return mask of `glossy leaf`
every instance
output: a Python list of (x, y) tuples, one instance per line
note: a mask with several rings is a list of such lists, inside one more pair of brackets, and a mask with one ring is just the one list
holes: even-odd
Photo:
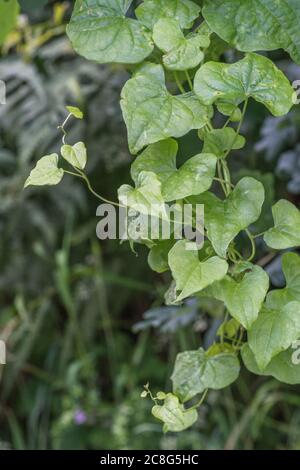
[(231, 103), (237, 105), (251, 97), (257, 101), (265, 105), (274, 116), (280, 116), (288, 113), (291, 108), (296, 101), (296, 95), (293, 88), (283, 73), (274, 64), (271, 60), (263, 56), (253, 53), (246, 55), (244, 59), (232, 64), (226, 64), (215, 62), (208, 62), (201, 66), (196, 74), (194, 82), (194, 88), (195, 92), (205, 104), (209, 105), (214, 103), (219, 100)]
[(227, 128), (213, 130), (205, 135), (204, 140), (203, 153), (212, 153), (218, 157), (218, 158), (222, 158), (227, 151), (231, 149), (236, 150), (243, 148), (245, 144), (245, 138), (240, 135), (237, 136), (235, 131), (231, 128), (227, 127)]
[(76, 52), (88, 59), (101, 63), (108, 63), (112, 62), (123, 63), (139, 63), (152, 53), (153, 45), (150, 32), (139, 21), (125, 16), (126, 12), (132, 1), (124, 0), (77, 0), (71, 20), (67, 28), (68, 35)]
[(35, 167), (31, 172), (25, 183), (24, 187), (32, 185), (38, 186), (47, 185), (55, 185), (59, 183), (63, 177), (64, 172), (62, 168), (58, 168), (58, 155), (54, 153), (43, 157), (38, 161)]
[(208, 190), (212, 184), (215, 172), (217, 158), (213, 155), (208, 153), (197, 155), (187, 160), (178, 170), (176, 166), (176, 156), (178, 149), (178, 145), (176, 141), (172, 139), (168, 139), (151, 145), (140, 155), (136, 158), (131, 167), (131, 176), (135, 182), (141, 171), (150, 171), (155, 173), (162, 185), (162, 194), (165, 201), (172, 201), (182, 199), (188, 196), (200, 194)]
[(291, 202), (284, 200), (279, 200), (272, 208), (272, 212), (274, 220), (274, 227), (267, 231), (264, 237), (265, 241), (269, 247), (277, 250), (300, 246), (300, 212)]
[(212, 114), (211, 108), (203, 105), (196, 96), (191, 93), (187, 93), (183, 95), (174, 96), (169, 93), (165, 85), (165, 79), (163, 67), (159, 65), (148, 63), (139, 70), (125, 85), (121, 94), (122, 99), (121, 104), (124, 119), (127, 126), (129, 146), (132, 153), (135, 154), (145, 146), (170, 137), (181, 137), (193, 129), (198, 129), (204, 126), (208, 121)]
[(262, 370), (269, 364), (272, 358), (281, 352), (289, 348), (294, 341), (300, 337), (300, 302), (293, 301), (282, 307), (275, 309), (269, 309), (265, 307), (262, 309), (257, 319), (252, 326), (248, 333), (248, 339), (249, 345), (254, 355), (259, 368)]
[(80, 169), (84, 169), (87, 161), (87, 153), (85, 145), (83, 142), (79, 142), (72, 146), (70, 145), (63, 145), (61, 149), (61, 154), (65, 160), (69, 162), (73, 167)]
[(161, 18), (175, 18), (183, 29), (188, 29), (192, 27), (194, 21), (199, 15), (200, 11), (200, 7), (190, 0), (145, 0), (135, 11), (137, 18), (145, 25), (149, 28), (152, 29), (156, 22)]
[(163, 428), (164, 432), (179, 432), (184, 430), (193, 425), (197, 421), (198, 415), (196, 409), (186, 410), (182, 404), (179, 401), (178, 397), (170, 393), (168, 393), (165, 398), (163, 405), (155, 405), (152, 409), (152, 413), (154, 417), (160, 420), (165, 424)]
[(176, 283), (176, 290), (182, 292), (177, 296), (176, 301), (182, 300), (200, 291), (216, 281), (221, 279), (226, 275), (228, 268), (227, 262), (215, 256), (201, 262), (199, 258), (199, 253), (196, 249), (192, 250), (188, 249), (189, 243), (185, 240), (179, 240), (169, 252), (168, 260), (171, 271)]
[(288, 52), (294, 61), (300, 64), (300, 46), (299, 25), (300, 19), (299, 4), (298, 0), (244, 0), (240, 2), (236, 0), (204, 0), (203, 15), (213, 31), (223, 39), (242, 51), (273, 50), (283, 48)]
[(201, 347), (199, 350), (191, 351), (186, 351), (177, 355), (174, 370), (171, 379), (173, 383), (173, 392), (184, 402), (185, 402), (207, 389), (211, 389), (218, 390), (226, 387), (235, 381), (238, 377), (240, 368), (238, 359), (234, 354), (223, 353), (212, 356), (206, 354)]

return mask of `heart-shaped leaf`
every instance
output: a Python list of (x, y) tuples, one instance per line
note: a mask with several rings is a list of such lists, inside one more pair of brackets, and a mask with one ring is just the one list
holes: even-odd
[(175, 243), (175, 241), (171, 239), (172, 240), (160, 240), (150, 249), (148, 257), (148, 263), (151, 269), (156, 272), (161, 273), (169, 270), (168, 259), (168, 254), (171, 249)]
[(153, 39), (158, 48), (164, 52), (163, 61), (166, 68), (170, 70), (185, 70), (194, 68), (198, 66), (204, 57), (201, 47), (207, 47), (209, 44), (209, 35), (207, 36), (206, 41), (204, 36), (196, 33), (187, 38), (184, 35), (178, 23), (175, 19), (167, 18), (162, 18), (154, 25), (153, 32)]
[(228, 353), (223, 353), (212, 356), (208, 355), (202, 348), (194, 351), (186, 351), (177, 355), (174, 370), (171, 379), (173, 383), (173, 392), (184, 402), (185, 402), (207, 389), (211, 389), (218, 390), (226, 387), (235, 381), (238, 377), (240, 369), (239, 361), (235, 355)]
[(178, 145), (176, 141), (172, 139), (168, 139), (148, 146), (144, 152), (136, 158), (131, 167), (131, 176), (135, 182), (141, 171), (147, 171), (154, 172), (162, 184), (162, 194), (165, 201), (172, 201), (182, 199), (188, 196), (201, 194), (209, 189), (213, 181), (217, 160), (215, 156), (211, 154), (200, 154), (191, 158), (178, 169), (176, 167), (176, 157), (178, 149)]
[(282, 269), (286, 279), (286, 288), (273, 290), (268, 294), (266, 301), (266, 306), (269, 308), (277, 308), (282, 305), (282, 307), (292, 301), (300, 301), (300, 257), (295, 253), (285, 253), (282, 257)]
[(108, 63), (112, 62), (123, 63), (139, 63), (152, 53), (153, 45), (150, 32), (146, 29), (142, 23), (134, 19), (128, 18), (125, 15), (131, 3), (129, 0), (77, 0), (71, 20), (67, 28), (68, 35), (76, 52), (88, 59), (101, 63)]
[(243, 230), (256, 221), (259, 217), (264, 199), (264, 189), (262, 183), (250, 177), (246, 177), (241, 179), (232, 192), (224, 202), (213, 194), (208, 192), (197, 197), (197, 203), (204, 203), (205, 220), (204, 220), (207, 231), (207, 235), (212, 244), (214, 249), (219, 256), (225, 258), (227, 251), (229, 245), (239, 232)]
[(207, 123), (212, 115), (212, 111), (211, 107), (206, 107), (194, 94), (190, 93), (174, 96), (169, 93), (165, 85), (165, 79), (163, 67), (159, 65), (147, 63), (125, 84), (121, 94), (122, 99), (121, 104), (124, 119), (127, 126), (129, 145), (131, 151), (134, 155), (145, 146), (152, 143), (171, 137), (180, 137), (184, 135), (192, 129), (200, 129)]
[(205, 135), (204, 140), (203, 153), (211, 153), (215, 155), (219, 158), (222, 158), (228, 150), (237, 150), (243, 148), (245, 144), (245, 138), (240, 135), (236, 135), (236, 132), (231, 127), (225, 127), (227, 128), (213, 130)]
[(168, 393), (165, 397), (163, 405), (155, 405), (152, 409), (152, 413), (154, 417), (162, 421), (164, 424), (163, 428), (164, 432), (180, 432), (186, 429), (191, 426), (197, 421), (198, 415), (196, 409), (186, 410), (182, 404), (179, 401), (178, 397), (170, 393)]
[(272, 212), (274, 220), (274, 227), (267, 231), (264, 236), (264, 240), (270, 248), (281, 250), (282, 249), (290, 248), (300, 246), (300, 212), (291, 202), (284, 200), (279, 200), (272, 208)]
[(72, 146), (70, 145), (63, 145), (61, 149), (61, 154), (65, 160), (69, 162), (73, 167), (80, 169), (84, 169), (86, 164), (87, 158), (87, 153), (85, 145), (83, 142), (79, 142)]
[(283, 73), (274, 64), (270, 59), (256, 54), (251, 53), (246, 55), (244, 59), (233, 64), (226, 64), (215, 62), (208, 62), (201, 66), (196, 74), (194, 82), (194, 88), (195, 92), (205, 104), (209, 105), (219, 100), (228, 102), (237, 105), (251, 97), (257, 101), (265, 105), (273, 115), (280, 116), (288, 113), (297, 100), (295, 91)]
[(273, 50), (283, 48), (288, 52), (294, 61), (300, 64), (300, 46), (299, 27), (300, 17), (299, 4), (297, 0), (250, 0), (204, 0), (203, 15), (213, 31), (223, 39), (242, 51)]
[(300, 384), (300, 370), (299, 353), (292, 347), (276, 355), (269, 363), (264, 370), (260, 370), (255, 359), (255, 357), (248, 344), (246, 343), (242, 348), (241, 353), (243, 361), (249, 371), (257, 375), (272, 376), (281, 382), (289, 384)]
[(161, 18), (175, 18), (179, 23), (181, 28), (186, 29), (190, 29), (192, 26), (194, 21), (199, 15), (200, 11), (200, 7), (190, 0), (145, 0), (135, 11), (137, 18), (150, 29), (152, 29), (156, 22)]
[(272, 358), (281, 352), (289, 348), (294, 341), (300, 337), (300, 302), (293, 301), (282, 307), (279, 306), (277, 309), (269, 309), (265, 307), (261, 310), (257, 319), (253, 324), (251, 328), (248, 332), (248, 339), (249, 345), (255, 357), (258, 366), (262, 371), (269, 364)]
[(210, 258), (202, 261), (197, 250), (190, 250), (188, 245), (191, 245), (185, 240), (179, 240), (170, 251), (168, 257), (169, 265), (176, 283), (176, 289), (181, 292), (176, 299), (176, 301), (182, 300), (200, 291), (216, 281), (221, 279), (226, 275), (228, 268), (227, 262), (216, 256)]
[(38, 161), (35, 167), (31, 172), (25, 183), (24, 187), (32, 185), (40, 186), (45, 185), (55, 185), (59, 183), (63, 177), (64, 173), (64, 169), (58, 168), (58, 155), (54, 153), (43, 157)]

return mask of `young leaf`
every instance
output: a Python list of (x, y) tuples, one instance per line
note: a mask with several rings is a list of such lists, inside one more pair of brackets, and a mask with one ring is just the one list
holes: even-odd
[(184, 402), (185, 402), (207, 389), (211, 389), (218, 390), (226, 387), (235, 381), (238, 377), (240, 369), (239, 362), (235, 355), (227, 353), (223, 353), (212, 356), (206, 354), (204, 350), (201, 348), (194, 351), (186, 351), (177, 355), (175, 366), (171, 379), (173, 383), (173, 392)]
[(295, 253), (285, 253), (282, 257), (282, 269), (286, 279), (286, 288), (273, 290), (267, 295), (266, 304), (267, 308), (275, 308), (282, 307), (292, 301), (300, 301), (300, 257)]
[(129, 146), (132, 153), (135, 154), (145, 146), (170, 137), (181, 137), (193, 129), (199, 129), (207, 123), (212, 115), (212, 109), (203, 105), (197, 97), (191, 93), (187, 93), (183, 95), (174, 96), (169, 93), (165, 85), (165, 79), (163, 67), (159, 65), (147, 63), (124, 85), (121, 95), (122, 99), (121, 104), (124, 119), (127, 126)]
[(181, 291), (180, 295), (176, 298), (176, 302), (182, 300), (200, 291), (216, 281), (222, 279), (226, 274), (228, 269), (228, 265), (226, 261), (221, 259), (216, 256), (212, 257), (205, 261), (200, 261), (199, 256), (199, 252), (196, 250), (189, 250), (187, 246), (188, 242), (185, 240), (179, 240), (170, 251), (168, 257), (169, 265), (176, 283), (176, 289)]
[(70, 145), (63, 145), (61, 149), (61, 154), (63, 158), (67, 161), (74, 167), (80, 169), (84, 169), (86, 164), (87, 158), (87, 153), (85, 145), (83, 142), (79, 142), (72, 146)]
[(201, 35), (195, 34), (188, 38), (185, 37), (178, 23), (175, 19), (167, 18), (162, 18), (154, 25), (153, 32), (153, 39), (158, 48), (164, 52), (163, 61), (164, 64), (167, 69), (176, 71), (192, 69), (198, 66), (203, 59), (204, 55), (201, 49), (203, 45), (203, 36)]
[(242, 114), (240, 108), (235, 106), (235, 105), (230, 103), (224, 102), (217, 102), (216, 105), (217, 108), (220, 113), (226, 116), (230, 116), (230, 120), (233, 122), (237, 122), (241, 120)]
[(251, 328), (248, 332), (248, 339), (249, 345), (254, 355), (259, 368), (263, 371), (274, 356), (287, 349), (294, 341), (300, 337), (300, 302), (293, 301), (282, 307), (279, 306), (277, 309), (269, 309), (265, 307), (261, 310), (257, 319), (253, 324)]
[(270, 248), (276, 249), (280, 250), (300, 246), (300, 212), (291, 202), (284, 200), (279, 200), (272, 208), (272, 212), (274, 220), (274, 227), (268, 230), (264, 236), (264, 240)]
[(251, 271), (246, 273), (241, 281), (238, 282), (228, 276), (227, 276), (217, 284), (218, 292), (216, 298), (223, 301), (231, 315), (247, 329), (249, 329), (258, 316), (269, 287), (269, 278), (266, 272), (259, 266), (253, 266)]
[(38, 161), (35, 167), (31, 172), (24, 185), (25, 188), (31, 185), (35, 185), (39, 186), (46, 185), (55, 185), (59, 183), (63, 177), (64, 172), (62, 168), (58, 168), (58, 155), (54, 153), (43, 157)]
[(67, 111), (73, 116), (78, 119), (83, 119), (83, 113), (78, 107), (70, 106), (66, 106)]
[(274, 64), (270, 59), (253, 53), (246, 55), (244, 59), (233, 64), (226, 64), (215, 62), (207, 62), (201, 67), (196, 74), (194, 82), (194, 88), (195, 92), (205, 104), (209, 105), (219, 100), (228, 102), (235, 105), (239, 104), (251, 97), (257, 101), (265, 105), (274, 116), (280, 116), (288, 113), (291, 108), (296, 101), (296, 95), (295, 91), (283, 73)]
[(2, 45), (8, 35), (14, 27), (17, 21), (17, 17), (20, 9), (19, 4), (17, 0), (0, 0), (0, 16), (1, 20), (0, 39), (0, 45)]
[(175, 18), (179, 23), (181, 28), (186, 29), (190, 29), (192, 26), (194, 21), (199, 15), (200, 11), (200, 7), (190, 0), (146, 0), (136, 9), (135, 13), (138, 19), (146, 26), (150, 29), (152, 29), (156, 22), (161, 18)]
[(156, 175), (153, 173), (145, 171), (140, 173), (137, 180), (136, 189), (126, 184), (121, 186), (118, 191), (118, 196), (120, 203), (142, 214), (166, 218), (167, 216), (164, 201), (161, 192), (161, 184)]
[(209, 153), (196, 155), (188, 160), (178, 169), (176, 167), (176, 156), (178, 149), (178, 145), (176, 141), (172, 139), (169, 139), (150, 145), (136, 158), (131, 167), (131, 176), (135, 182), (141, 171), (150, 171), (155, 173), (162, 184), (162, 194), (165, 201), (172, 201), (182, 199), (188, 196), (201, 194), (209, 189), (213, 181), (217, 160), (215, 156)]
[(222, 158), (227, 151), (231, 149), (236, 150), (243, 148), (245, 144), (245, 138), (240, 135), (236, 136), (236, 132), (232, 128), (229, 127), (221, 129), (215, 129), (208, 133), (204, 136), (204, 140), (203, 153), (212, 153), (218, 157), (218, 158)]
[(283, 48), (288, 52), (294, 61), (300, 64), (300, 39), (298, 29), (300, 18), (299, 5), (297, 0), (259, 0), (244, 0), (240, 2), (235, 0), (205, 0), (202, 13), (212, 30), (223, 39), (242, 51), (273, 50)]
[(184, 430), (193, 425), (197, 421), (198, 415), (196, 409), (186, 410), (182, 404), (179, 401), (178, 397), (170, 393), (168, 393), (165, 398), (163, 405), (155, 405), (152, 409), (152, 413), (154, 417), (160, 420), (165, 424), (163, 428), (164, 432), (179, 432)]
[(76, 0), (74, 11), (67, 29), (67, 33), (76, 52), (88, 59), (101, 63), (108, 63), (112, 62), (121, 63), (139, 63), (152, 53), (153, 45), (150, 32), (138, 21), (124, 16), (132, 1), (125, 0)]
[(281, 382), (293, 385), (294, 384), (300, 384), (300, 364), (297, 357), (296, 362), (293, 357), (296, 353), (292, 347), (276, 355), (263, 370), (260, 370), (255, 359), (255, 357), (247, 342), (243, 347), (241, 351), (242, 358), (245, 365), (248, 370), (253, 373), (257, 375), (272, 376)]
[(197, 197), (197, 203), (204, 203), (205, 217), (205, 225), (207, 229), (207, 234), (216, 252), (220, 257), (225, 258), (228, 247), (231, 242), (239, 233), (257, 220), (260, 214), (264, 198), (264, 189), (262, 184), (253, 178), (249, 177), (245, 177), (240, 180), (233, 191), (224, 202), (213, 194), (208, 192)]
[(165, 272), (169, 270), (168, 259), (168, 254), (170, 250), (173, 246), (175, 242), (174, 240), (160, 240), (150, 249), (148, 257), (148, 263), (151, 269), (156, 272), (161, 273)]

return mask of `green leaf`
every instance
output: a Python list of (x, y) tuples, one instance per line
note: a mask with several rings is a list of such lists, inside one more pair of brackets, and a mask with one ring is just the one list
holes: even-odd
[(273, 290), (268, 294), (266, 301), (266, 306), (269, 308), (275, 308), (282, 307), (292, 301), (300, 301), (300, 256), (295, 253), (285, 253), (282, 257), (282, 269), (286, 279), (286, 288)]
[(202, 13), (212, 30), (223, 39), (242, 51), (273, 50), (283, 48), (288, 52), (294, 61), (300, 64), (300, 46), (299, 25), (300, 19), (299, 2), (295, 0), (244, 0), (240, 2), (236, 0), (205, 0)]
[(162, 185), (162, 194), (165, 201), (172, 201), (182, 199), (191, 195), (197, 195), (208, 190), (212, 184), (215, 173), (216, 164), (217, 160), (215, 156), (209, 153), (196, 155), (188, 160), (178, 169), (176, 167), (176, 157), (178, 149), (178, 145), (176, 141), (172, 139), (168, 139), (148, 146), (144, 152), (136, 158), (131, 167), (131, 174), (134, 181), (136, 181), (141, 171), (150, 171), (155, 173)]
[(219, 158), (222, 158), (229, 149), (236, 150), (243, 148), (245, 144), (245, 138), (240, 135), (237, 136), (235, 131), (231, 128), (227, 127), (222, 129), (216, 129), (209, 132), (204, 136), (204, 140), (203, 153), (211, 153), (215, 155)]
[(24, 187), (32, 185), (40, 186), (45, 185), (55, 185), (59, 183), (63, 177), (64, 172), (62, 168), (58, 168), (58, 155), (54, 153), (43, 157), (38, 161), (35, 167), (31, 172), (25, 183)]
[(61, 149), (61, 154), (63, 158), (67, 161), (74, 167), (80, 169), (84, 169), (87, 161), (87, 153), (85, 145), (83, 142), (79, 142), (72, 146), (70, 145), (63, 145)]
[(183, 95), (174, 96), (169, 93), (165, 85), (165, 79), (163, 67), (159, 65), (147, 63), (125, 84), (121, 94), (122, 99), (121, 104), (124, 119), (127, 126), (128, 133), (129, 147), (132, 153), (135, 154), (145, 146), (170, 137), (181, 137), (193, 129), (199, 129), (207, 123), (212, 115), (212, 109), (203, 105), (197, 97), (191, 93), (187, 93)]
[(70, 106), (66, 106), (67, 111), (73, 116), (78, 119), (83, 119), (83, 113), (78, 107)]
[[(231, 339), (232, 339), (236, 336), (238, 332), (240, 327), (240, 324), (236, 319), (232, 318), (230, 320), (226, 322), (221, 324), (221, 325), (218, 329), (217, 334), (218, 336), (222, 336), (224, 335)], [(228, 343), (215, 343), (215, 345), (219, 345), (223, 346), (224, 345), (228, 346)], [(230, 347), (232, 347), (231, 344)]]
[(150, 249), (148, 257), (148, 263), (151, 269), (156, 272), (161, 273), (165, 272), (169, 270), (168, 258), (168, 254), (175, 242), (174, 240), (160, 240)]
[(167, 218), (166, 210), (163, 198), (161, 192), (161, 184), (156, 175), (153, 173), (145, 171), (140, 173), (135, 188), (126, 184), (121, 186), (118, 191), (118, 197), (121, 204), (132, 209), (137, 212), (146, 215), (150, 215), (158, 217)]
[(162, 18), (154, 25), (153, 32), (153, 39), (158, 48), (164, 52), (163, 61), (166, 68), (170, 70), (187, 70), (197, 67), (203, 59), (204, 55), (201, 49), (203, 45), (203, 35), (194, 34), (188, 38), (185, 37), (178, 23), (175, 19), (167, 18)]
[(7, 36), (11, 31), (15, 27), (20, 8), (19, 9), (19, 4), (17, 0), (0, 0), (0, 45), (3, 44)]
[(212, 356), (207, 355), (201, 347), (199, 350), (191, 351), (186, 351), (177, 355), (175, 366), (171, 379), (173, 383), (173, 392), (184, 402), (185, 402), (207, 389), (211, 389), (218, 390), (226, 387), (235, 381), (238, 377), (240, 369), (239, 362), (235, 355), (227, 353), (223, 353)]
[(273, 358), (264, 370), (260, 370), (255, 359), (255, 357), (248, 344), (246, 342), (241, 351), (242, 358), (245, 365), (248, 370), (256, 375), (271, 376), (281, 382), (293, 385), (300, 384), (300, 369), (299, 354), (292, 347), (280, 353)]
[(232, 192), (224, 202), (213, 194), (208, 192), (201, 195), (194, 199), (198, 202), (204, 204), (205, 218), (204, 222), (207, 230), (207, 234), (216, 252), (220, 257), (225, 258), (229, 244), (233, 241), (240, 231), (244, 230), (258, 219), (264, 199), (264, 189), (261, 183), (250, 177), (246, 177), (241, 179)]
[(67, 33), (76, 52), (88, 59), (101, 63), (108, 63), (112, 62), (121, 63), (139, 63), (152, 53), (153, 45), (150, 32), (138, 21), (124, 16), (132, 1), (124, 0), (77, 0), (75, 6), (70, 22), (67, 28)]
[(184, 430), (193, 425), (197, 421), (198, 415), (196, 409), (186, 410), (182, 404), (179, 401), (178, 397), (170, 393), (168, 393), (165, 398), (163, 405), (155, 405), (152, 409), (152, 413), (154, 417), (160, 420), (164, 423), (164, 432), (179, 432)]
[(300, 302), (293, 301), (282, 307), (279, 306), (277, 309), (269, 309), (264, 307), (259, 314), (258, 318), (253, 324), (248, 333), (248, 339), (249, 345), (254, 355), (259, 368), (262, 370), (269, 364), (272, 358), (281, 352), (289, 348), (294, 341), (300, 337)]
[(201, 66), (196, 74), (194, 82), (194, 88), (195, 92), (205, 104), (209, 105), (219, 100), (231, 103), (237, 105), (251, 97), (257, 101), (265, 105), (274, 116), (280, 116), (288, 113), (291, 108), (296, 101), (296, 95), (295, 91), (283, 73), (274, 64), (271, 60), (265, 57), (253, 53), (246, 55), (244, 59), (233, 64), (227, 64), (215, 62), (208, 62)]
[(291, 202), (284, 200), (279, 200), (272, 208), (272, 212), (274, 220), (274, 227), (267, 231), (264, 237), (265, 243), (271, 248), (280, 250), (300, 246), (300, 212)]
[(185, 29), (189, 29), (192, 27), (194, 20), (200, 15), (200, 7), (190, 0), (145, 0), (135, 11), (137, 18), (146, 26), (151, 29), (160, 18), (175, 18), (179, 23), (181, 28)]
[(213, 286), (212, 289), (218, 289), (217, 295), (215, 297), (224, 302), (230, 314), (248, 330), (257, 318), (269, 288), (269, 278), (266, 272), (259, 266), (253, 266), (251, 272), (246, 272), (241, 281), (236, 281), (228, 276), (219, 282), (217, 286)]
[(235, 122), (237, 122), (241, 120), (242, 114), (240, 108), (235, 106), (234, 104), (223, 102), (218, 102), (216, 104), (218, 111), (226, 116), (230, 116), (230, 121)]
[(176, 299), (176, 301), (182, 300), (204, 289), (211, 284), (218, 280), (221, 280), (226, 274), (228, 269), (228, 265), (226, 261), (219, 258), (217, 256), (211, 257), (205, 261), (200, 260), (198, 250), (191, 250), (188, 245), (192, 245), (185, 240), (179, 240), (169, 252), (168, 259), (172, 274), (176, 282), (176, 289), (182, 292), (180, 294)]

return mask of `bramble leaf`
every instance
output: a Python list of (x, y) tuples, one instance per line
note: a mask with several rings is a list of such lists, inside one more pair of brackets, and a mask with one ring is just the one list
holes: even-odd
[(145, 146), (170, 137), (181, 137), (193, 129), (199, 129), (207, 123), (212, 115), (212, 108), (205, 106), (193, 93), (187, 93), (182, 95), (174, 96), (169, 93), (165, 85), (165, 79), (163, 67), (159, 65), (148, 63), (141, 68), (124, 86), (121, 95), (122, 99), (121, 104), (124, 119), (127, 126), (129, 146), (131, 152), (135, 154)]
[(271, 60), (258, 54), (251, 53), (246, 55), (244, 59), (232, 64), (227, 64), (215, 62), (208, 62), (201, 66), (196, 75), (194, 81), (194, 88), (195, 92), (207, 106), (221, 100), (236, 105), (241, 103), (251, 97), (257, 101), (265, 105), (274, 116), (279, 116), (287, 114), (297, 99), (295, 91), (286, 77), (274, 64)]
[(268, 230), (264, 235), (264, 239), (268, 246), (271, 248), (280, 250), (281, 249), (296, 247), (300, 245), (300, 212), (291, 202), (284, 200), (279, 200), (272, 208), (272, 212), (274, 220), (274, 227)]
[(176, 156), (178, 149), (178, 145), (176, 141), (172, 139), (169, 139), (150, 145), (136, 158), (131, 167), (131, 176), (135, 182), (141, 171), (150, 171), (156, 174), (162, 185), (161, 189), (164, 200), (169, 201), (179, 200), (191, 195), (197, 195), (208, 190), (212, 184), (215, 173), (216, 164), (217, 160), (215, 156), (209, 153), (196, 155), (188, 160), (178, 169), (176, 167)]
[(178, 23), (175, 19), (167, 18), (162, 18), (154, 25), (153, 32), (153, 39), (158, 48), (164, 52), (163, 61), (166, 68), (170, 70), (187, 70), (197, 67), (203, 59), (204, 55), (201, 49), (203, 44), (209, 44), (209, 35), (207, 38), (208, 40), (204, 43), (203, 36), (196, 33), (186, 38), (183, 33)]
[(80, 169), (84, 169), (87, 161), (87, 153), (85, 145), (83, 142), (79, 142), (72, 146), (70, 145), (63, 145), (61, 149), (61, 154), (63, 158), (67, 161), (74, 167)]
[(203, 261), (200, 261), (198, 249), (190, 250), (188, 246), (189, 243), (185, 240), (179, 240), (170, 251), (168, 257), (169, 265), (176, 283), (176, 290), (182, 292), (177, 296), (176, 301), (182, 300), (200, 291), (214, 282), (220, 280), (226, 275), (228, 268), (227, 262), (215, 256)]
[(282, 289), (271, 290), (267, 296), (266, 303), (267, 308), (277, 308), (285, 305), (292, 301), (300, 301), (300, 257), (295, 253), (284, 253), (282, 257), (282, 269), (286, 279), (286, 287)]
[(192, 200), (197, 200), (197, 203), (204, 204), (205, 218), (204, 222), (207, 230), (207, 235), (213, 246), (216, 252), (220, 257), (225, 258), (229, 244), (240, 232), (256, 221), (259, 217), (264, 199), (264, 189), (262, 183), (250, 177), (246, 177), (241, 179), (227, 199), (223, 201), (213, 194), (209, 192), (203, 194)]
[(242, 51), (273, 50), (281, 48), (285, 49), (290, 55), (294, 61), (300, 64), (300, 48), (299, 25), (300, 18), (299, 5), (297, 0), (257, 0), (244, 0), (240, 2), (235, 0), (205, 0), (202, 13), (212, 30), (223, 39)]
[(258, 366), (262, 371), (269, 364), (272, 358), (281, 352), (289, 348), (294, 341), (300, 337), (300, 302), (293, 301), (282, 307), (279, 306), (277, 309), (271, 309), (264, 307), (248, 332), (248, 339), (249, 345), (255, 357)]
[(190, 0), (145, 0), (135, 11), (137, 18), (146, 26), (150, 29), (152, 29), (156, 22), (161, 18), (175, 18), (179, 23), (181, 28), (186, 29), (190, 29), (192, 26), (194, 21), (199, 15), (200, 11), (200, 7)]
[(178, 397), (170, 393), (168, 393), (165, 398), (163, 405), (155, 405), (152, 409), (152, 413), (154, 417), (162, 421), (164, 425), (163, 429), (165, 433), (169, 431), (174, 432), (179, 432), (184, 430), (193, 425), (197, 421), (198, 415), (197, 410), (195, 409), (186, 410), (182, 404), (179, 401)]
[(272, 376), (281, 382), (289, 384), (300, 384), (300, 369), (299, 352), (295, 351), (293, 347), (291, 347), (275, 356), (263, 370), (260, 370), (255, 359), (255, 357), (247, 342), (242, 348), (241, 353), (244, 364), (249, 371), (257, 375)]
[(121, 63), (139, 63), (152, 53), (153, 47), (151, 34), (143, 24), (136, 20), (125, 16), (128, 9), (131, 3), (129, 0), (77, 0), (75, 6), (70, 22), (67, 28), (67, 33), (76, 52), (88, 59), (101, 63), (108, 63), (112, 62)]
[(173, 383), (173, 392), (184, 402), (185, 402), (207, 389), (211, 389), (218, 390), (226, 387), (235, 381), (238, 377), (240, 369), (239, 361), (235, 355), (228, 353), (223, 353), (216, 355), (210, 356), (201, 348), (194, 351), (186, 351), (177, 355), (174, 370), (171, 379)]
[(219, 158), (222, 158), (227, 151), (231, 149), (236, 150), (243, 148), (245, 144), (245, 138), (240, 135), (237, 136), (233, 128), (228, 127), (221, 129), (215, 129), (205, 135), (204, 140), (203, 153), (211, 153), (215, 155)]
[(64, 173), (64, 169), (58, 168), (58, 155), (54, 153), (43, 157), (38, 161), (35, 167), (31, 172), (24, 185), (25, 188), (31, 185), (41, 186), (44, 185), (55, 185), (59, 183), (63, 177)]

